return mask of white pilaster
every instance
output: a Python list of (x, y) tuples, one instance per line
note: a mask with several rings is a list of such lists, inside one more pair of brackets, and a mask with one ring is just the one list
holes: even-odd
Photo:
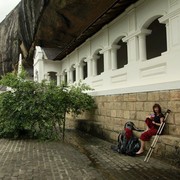
[(117, 69), (117, 50), (121, 47), (118, 45), (112, 45), (111, 50), (111, 68), (112, 70)]
[(47, 74), (44, 74), (44, 79), (48, 81), (46, 82), (50, 82), (50, 78), (49, 73), (45, 73)]
[(142, 28), (141, 33), (138, 34), (139, 42), (139, 57), (140, 61), (145, 61), (147, 59), (146, 46), (146, 36), (149, 34), (151, 34), (151, 30), (143, 29)]
[(58, 87), (61, 83), (61, 74), (59, 73), (56, 74), (57, 78), (57, 85)]
[(76, 81), (77, 83), (80, 79), (79, 74), (79, 64), (77, 64), (79, 63), (75, 64), (74, 68), (76, 69)]
[(100, 51), (100, 54), (103, 54), (104, 58), (104, 71), (108, 71), (111, 67), (111, 52), (109, 48), (107, 48), (105, 49)]
[(92, 69), (93, 67), (92, 72), (93, 70), (92, 75), (95, 76), (97, 75), (97, 62), (98, 56), (94, 55), (92, 61)]
[(79, 79), (82, 80), (83, 80), (83, 62), (79, 63)]
[(87, 69), (88, 73), (87, 76), (90, 77), (91, 77), (92, 73), (92, 57), (87, 57), (89, 58), (85, 59), (85, 62), (87, 62)]

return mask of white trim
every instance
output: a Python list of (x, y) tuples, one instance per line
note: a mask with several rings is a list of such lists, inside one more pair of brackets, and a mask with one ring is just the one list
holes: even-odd
[(112, 95), (122, 94), (143, 92), (160, 91), (180, 89), (180, 81), (175, 81), (173, 82), (169, 82), (163, 83), (153, 84), (138, 86), (122, 88), (112, 89), (96, 91), (89, 92), (88, 94), (93, 95), (91, 96), (95, 96)]

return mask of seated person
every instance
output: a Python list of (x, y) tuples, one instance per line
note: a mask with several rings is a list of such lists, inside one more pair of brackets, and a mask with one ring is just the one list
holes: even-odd
[(141, 146), (138, 152), (136, 152), (137, 155), (142, 154), (144, 150), (145, 145), (145, 141), (149, 141), (150, 140), (152, 136), (157, 134), (158, 129), (163, 122), (164, 120), (164, 116), (161, 112), (161, 108), (159, 104), (154, 104), (153, 109), (154, 114), (152, 114), (146, 118), (145, 122), (147, 126), (147, 130), (141, 134), (140, 138), (141, 144)]

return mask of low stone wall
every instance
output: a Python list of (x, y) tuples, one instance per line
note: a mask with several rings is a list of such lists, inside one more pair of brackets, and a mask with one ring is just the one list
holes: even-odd
[(167, 91), (161, 91), (151, 92), (135, 93), (116, 95), (100, 96), (94, 97), (98, 108), (93, 112), (84, 114), (75, 121), (71, 121), (71, 126), (75, 126), (79, 129), (97, 136), (108, 140), (112, 140), (116, 141), (118, 134), (123, 128), (125, 122), (130, 121), (134, 122), (137, 127), (141, 129), (145, 129), (145, 125), (144, 121), (147, 115), (152, 114), (152, 107), (155, 103), (159, 103), (161, 106), (164, 113), (168, 108), (172, 111), (169, 116), (165, 128), (164, 133), (166, 136), (166, 138), (161, 138), (159, 148), (161, 145), (160, 151), (164, 151), (168, 150), (168, 152), (174, 150), (176, 146), (180, 147), (180, 90), (171, 90)]

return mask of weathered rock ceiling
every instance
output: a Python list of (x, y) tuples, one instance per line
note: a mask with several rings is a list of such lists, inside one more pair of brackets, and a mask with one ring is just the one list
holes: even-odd
[(60, 60), (88, 38), (121, 13), (131, 4), (138, 0), (37, 0), (22, 0), (19, 4), (0, 25), (0, 72), (1, 74), (11, 70), (16, 66), (18, 59), (18, 55), (20, 51), (23, 52), (25, 66), (32, 67), (34, 50), (35, 44), (45, 48), (51, 48), (56, 52), (56, 56), (52, 59), (56, 60)]

